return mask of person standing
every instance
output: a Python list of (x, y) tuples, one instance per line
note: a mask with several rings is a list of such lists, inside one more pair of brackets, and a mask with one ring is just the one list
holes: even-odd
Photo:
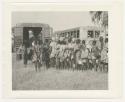
[(50, 64), (50, 49), (49, 45), (48, 40), (46, 40), (43, 46), (43, 56), (44, 58), (43, 59), (45, 63), (46, 68), (48, 69)]
[(33, 48), (33, 60), (35, 67), (36, 73), (38, 69), (40, 72), (40, 46), (38, 41), (35, 41)]
[(100, 70), (101, 64), (101, 54), (103, 50), (104, 46), (104, 38), (101, 36), (99, 39), (98, 43), (97, 41), (97, 46), (99, 50), (100, 54), (100, 58), (99, 56), (98, 61), (99, 68)]
[(56, 63), (55, 64), (56, 60), (55, 56), (56, 54), (56, 43), (55, 39), (53, 39), (50, 44), (50, 53), (51, 51), (50, 58), (50, 63), (52, 67), (54, 67)]
[(97, 46), (100, 51), (101, 52), (103, 48), (104, 44), (103, 38), (102, 35), (99, 39), (98, 43), (97, 41)]
[[(89, 66), (88, 63), (88, 58), (89, 52), (87, 48), (86, 47), (86, 43), (84, 39), (82, 42), (81, 53), (81, 57), (82, 63), (84, 67), (85, 70), (87, 70)], [(83, 70), (83, 69), (82, 68), (82, 70)]]
[(17, 52), (18, 60), (22, 60), (23, 50), (23, 45), (21, 44)]
[(72, 48), (71, 57), (71, 66), (74, 71), (75, 68), (75, 49), (76, 43), (74, 38), (73, 37), (71, 44)]
[(98, 69), (98, 63), (100, 62), (98, 62), (100, 58), (100, 51), (96, 44), (98, 43), (94, 40), (92, 43), (92, 52), (91, 50), (92, 57), (92, 61), (94, 69), (96, 72)]
[(81, 53), (80, 54), (81, 41), (82, 40), (78, 39), (76, 40), (75, 51), (75, 67), (78, 71), (79, 67), (79, 65), (81, 65), (80, 55)]
[(28, 47), (24, 46), (24, 58), (23, 56), (24, 60), (24, 64), (26, 68), (27, 67), (28, 59), (28, 53), (27, 48)]
[(105, 45), (103, 47), (101, 54), (101, 67), (100, 65), (101, 69), (100, 67), (101, 71), (107, 71), (108, 73), (108, 38), (106, 38), (105, 41)]

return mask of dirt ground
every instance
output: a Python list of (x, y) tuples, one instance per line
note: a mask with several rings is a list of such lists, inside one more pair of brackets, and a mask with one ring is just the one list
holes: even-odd
[(13, 61), (12, 78), (12, 89), (15, 90), (107, 90), (108, 88), (108, 73), (100, 72), (96, 72), (89, 70), (81, 72), (83, 71), (62, 70), (58, 70), (54, 68), (52, 68), (48, 69), (48, 70), (43, 67), (41, 67), (41, 71), (39, 72), (35, 72), (35, 70), (33, 64), (29, 63), (27, 67), (24, 67), (23, 62), (24, 61), (16, 61), (15, 55), (13, 55)]

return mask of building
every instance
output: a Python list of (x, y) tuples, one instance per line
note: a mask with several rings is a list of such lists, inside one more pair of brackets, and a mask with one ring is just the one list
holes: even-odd
[(82, 27), (78, 27), (64, 30), (60, 31), (57, 31), (53, 33), (55, 34), (51, 35), (57, 39), (61, 37), (68, 38), (79, 38), (81, 40), (87, 40), (88, 38), (92, 39), (90, 38), (94, 39), (98, 39), (100, 36), (104, 36), (104, 30), (101, 28), (94, 26), (86, 26)]
[(46, 39), (50, 40), (51, 38), (52, 32), (53, 34), (53, 30), (48, 24), (38, 23), (20, 23), (16, 24), (16, 26), (12, 28), (12, 33), (13, 33), (15, 37), (15, 42), (16, 48), (17, 50), (20, 45), (20, 44), (24, 43), (23, 44), (27, 45), (27, 47), (29, 47), (29, 43), (30, 39), (32, 36), (37, 37), (44, 42)]

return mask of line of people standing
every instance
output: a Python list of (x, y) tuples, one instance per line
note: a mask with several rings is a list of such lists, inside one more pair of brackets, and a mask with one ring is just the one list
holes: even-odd
[(59, 69), (70, 69), (74, 70), (74, 69), (78, 70), (82, 70), (93, 69), (96, 71), (99, 69), (100, 70), (104, 70), (104, 69), (108, 70), (108, 39), (104, 39), (101, 36), (99, 40), (92, 40), (92, 43), (86, 44), (88, 43), (84, 40), (76, 39), (77, 40), (72, 39), (68, 39), (68, 42), (65, 41), (65, 39), (56, 41), (54, 40), (50, 43), (51, 51), (50, 57), (51, 63), (51, 65), (56, 65), (55, 67)]
[(50, 67), (55, 67), (58, 69), (63, 69), (82, 70), (93, 69), (97, 71), (98, 69), (103, 70), (104, 70), (106, 65), (108, 71), (108, 39), (103, 39), (103, 37), (100, 37), (99, 41), (93, 40), (91, 44), (86, 44), (88, 43), (84, 40), (81, 41), (80, 39), (68, 39), (68, 41), (66, 41), (66, 39), (52, 40), (50, 43), (47, 39), (44, 43), (40, 43), (37, 39), (32, 42), (32, 46), (29, 48), (28, 49), (25, 45), (24, 48), (23, 54), (24, 56), (24, 65), (26, 66), (28, 62), (28, 60), (31, 60), (34, 64), (36, 72), (37, 71), (39, 70), (40, 72), (41, 66), (47, 67), (45, 68), (47, 69)]

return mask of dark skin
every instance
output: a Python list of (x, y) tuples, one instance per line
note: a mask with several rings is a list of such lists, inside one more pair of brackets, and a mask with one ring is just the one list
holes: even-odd
[[(97, 66), (98, 66), (96, 62), (96, 59), (93, 59), (92, 61), (94, 68), (95, 71), (97, 71)], [(95, 46), (96, 46), (96, 41), (93, 41), (92, 45)]]
[[(35, 65), (35, 69), (37, 72), (38, 68), (40, 72), (40, 66), (39, 55), (36, 51), (35, 49), (35, 53), (37, 54), (37, 59), (34, 63)], [(39, 41), (35, 41), (35, 45), (39, 45)]]
[(101, 51), (103, 48), (103, 37), (100, 37), (99, 41), (101, 42)]
[(103, 42), (103, 37), (100, 37), (99, 41), (102, 42)]

